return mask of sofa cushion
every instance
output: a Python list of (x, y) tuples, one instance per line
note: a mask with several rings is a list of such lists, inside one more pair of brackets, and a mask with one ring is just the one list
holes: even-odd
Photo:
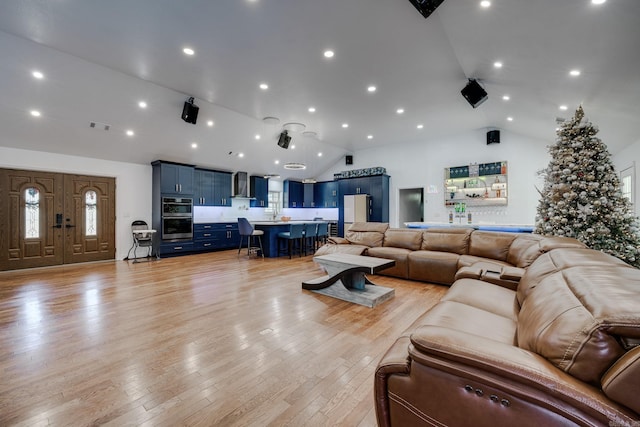
[(542, 254), (539, 243), (543, 238), (542, 236), (530, 234), (523, 234), (517, 236), (512, 242), (509, 248), (506, 261), (517, 267), (524, 268), (528, 267), (536, 258)]
[(455, 282), (440, 301), (454, 301), (475, 307), (507, 318), (515, 322), (517, 320), (519, 309), (517, 303), (515, 291), (506, 288), (482, 281), (471, 279), (460, 279)]
[(637, 302), (640, 298), (640, 270), (615, 264), (572, 267), (545, 276), (529, 293), (522, 304), (518, 319), (517, 334), (519, 347), (540, 354), (560, 369), (587, 383), (598, 386), (603, 375), (617, 359), (625, 353), (624, 342), (629, 339), (637, 339), (640, 335), (640, 313)]
[(403, 248), (411, 250), (419, 250), (422, 242), (422, 233), (420, 230), (404, 229), (389, 229), (385, 232), (383, 246), (388, 247), (392, 247)]
[(368, 248), (368, 246), (353, 244), (325, 244), (316, 251), (314, 255), (315, 256), (325, 255), (334, 253), (338, 253), (358, 255), (364, 255)]
[(473, 231), (473, 228), (430, 228), (422, 232), (422, 243), (421, 250), (448, 252), (454, 253), (462, 255), (468, 253), (468, 248), (470, 236)]
[(472, 255), (460, 255), (458, 262), (458, 268), (466, 267), (467, 266), (471, 266), (478, 263), (482, 263), (487, 265), (491, 265), (496, 266), (492, 269), (499, 271), (504, 266), (512, 266), (508, 262)]
[(602, 389), (607, 396), (616, 401), (622, 403), (638, 413), (640, 413), (640, 401), (637, 397), (638, 384), (640, 384), (640, 346), (630, 350), (611, 367), (603, 378), (602, 383)]
[(379, 274), (387, 275), (406, 279), (408, 276), (408, 256), (411, 252), (411, 250), (403, 248), (387, 247), (372, 247), (367, 250), (367, 255), (369, 256), (395, 260), (396, 262), (394, 267), (389, 268), (382, 270)]
[(422, 250), (411, 252), (408, 257), (409, 259), (409, 279), (449, 285), (454, 282), (457, 269), (459, 255), (454, 253)]
[(389, 227), (388, 223), (364, 222), (357, 222), (352, 224), (345, 234), (345, 237), (350, 243), (364, 245), (370, 247), (377, 247), (382, 246), (385, 232)]
[(507, 262), (507, 257), (511, 243), (516, 237), (515, 233), (482, 231), (474, 231), (471, 235), (468, 254), (480, 257)]

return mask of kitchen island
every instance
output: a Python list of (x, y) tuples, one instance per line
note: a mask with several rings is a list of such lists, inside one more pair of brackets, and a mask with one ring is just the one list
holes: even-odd
[(262, 242), (264, 255), (266, 257), (278, 257), (278, 233), (289, 231), (289, 225), (293, 223), (300, 224), (304, 224), (311, 223), (316, 224), (329, 222), (327, 221), (297, 220), (283, 221), (278, 220), (274, 221), (250, 221), (256, 230), (262, 230), (264, 233)]

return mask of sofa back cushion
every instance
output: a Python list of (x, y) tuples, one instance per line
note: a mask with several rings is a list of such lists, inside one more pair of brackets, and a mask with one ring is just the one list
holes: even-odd
[(422, 241), (422, 231), (411, 229), (389, 229), (385, 232), (383, 246), (388, 247), (392, 247), (408, 249), (413, 251), (420, 249)]
[(519, 234), (512, 242), (509, 248), (507, 256), (507, 262), (517, 267), (524, 268), (528, 267), (542, 252), (539, 243), (543, 238), (542, 236), (531, 234)]
[(543, 356), (560, 369), (583, 381), (599, 387), (603, 374), (628, 350), (624, 343), (637, 340), (640, 334), (640, 270), (617, 264), (571, 267), (545, 276), (530, 292), (522, 304), (518, 317), (517, 336), (518, 346)]
[(470, 236), (473, 231), (473, 228), (430, 228), (422, 232), (422, 243), (421, 250), (448, 252), (463, 255), (468, 253), (468, 249)]
[(518, 236), (513, 233), (485, 231), (474, 231), (471, 235), (469, 247), (469, 255), (474, 255), (479, 257), (493, 259), (503, 261), (507, 261), (507, 257), (511, 243)]
[(352, 224), (345, 234), (345, 237), (350, 243), (362, 245), (370, 247), (378, 247), (382, 246), (384, 238), (384, 234), (389, 227), (388, 223), (366, 222), (357, 222)]

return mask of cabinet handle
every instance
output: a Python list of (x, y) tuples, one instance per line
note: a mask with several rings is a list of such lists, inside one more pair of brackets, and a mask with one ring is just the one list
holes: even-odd
[(212, 227), (210, 225), (206, 225), (202, 228), (206, 229), (210, 229)]
[(206, 198), (204, 197), (202, 197), (202, 201), (201, 204), (205, 204)]
[(203, 236), (205, 237), (209, 237), (212, 235), (209, 233), (204, 233)]
[(211, 244), (210, 243), (206, 243), (202, 246), (207, 247), (211, 246)]
[(175, 184), (174, 187), (176, 192), (178, 192), (178, 184)]
[(173, 248), (175, 249), (173, 250), (180, 250), (184, 248), (181, 246), (177, 246)]

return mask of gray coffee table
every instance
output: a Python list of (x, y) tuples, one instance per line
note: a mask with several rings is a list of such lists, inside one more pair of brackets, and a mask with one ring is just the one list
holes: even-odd
[(393, 297), (395, 293), (394, 289), (376, 285), (367, 279), (366, 274), (373, 274), (395, 265), (395, 260), (348, 254), (330, 254), (314, 257), (314, 262), (318, 263), (328, 275), (302, 283), (302, 288), (333, 297), (369, 307), (373, 307)]

